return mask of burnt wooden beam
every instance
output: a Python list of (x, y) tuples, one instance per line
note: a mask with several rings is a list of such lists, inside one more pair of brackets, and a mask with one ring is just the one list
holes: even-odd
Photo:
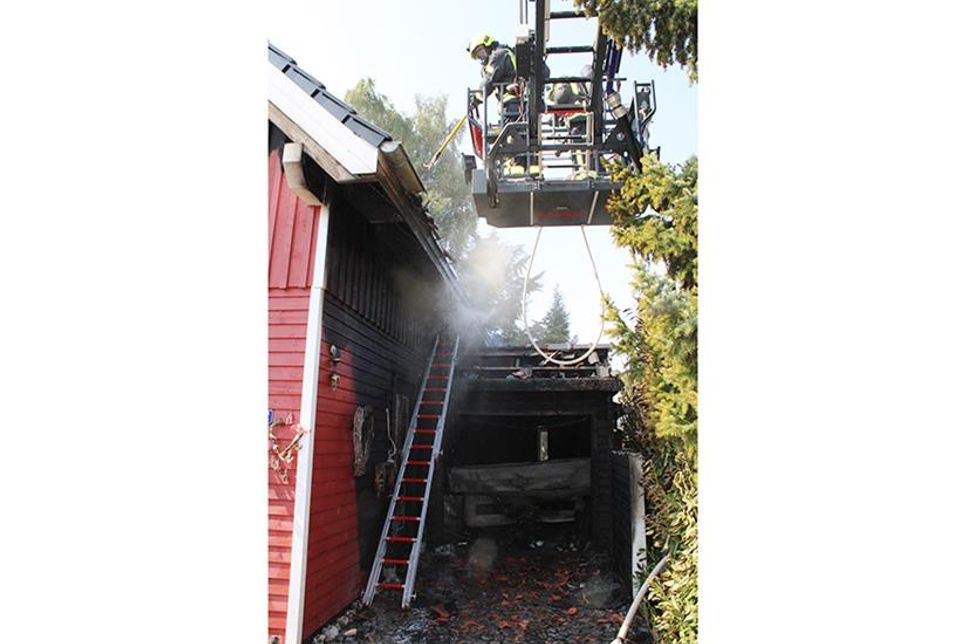
[(464, 379), (462, 381), (468, 391), (511, 392), (527, 393), (534, 392), (602, 392), (615, 393), (621, 390), (622, 386), (620, 380), (613, 378), (532, 378), (524, 380), (512, 379), (493, 380), (481, 379), (476, 380)]
[(517, 493), (527, 494), (538, 491), (557, 490), (567, 490), (575, 492), (589, 491), (591, 476), (591, 458), (576, 458), (540, 462), (451, 467), (449, 471), (449, 488), (452, 493), (490, 494)]

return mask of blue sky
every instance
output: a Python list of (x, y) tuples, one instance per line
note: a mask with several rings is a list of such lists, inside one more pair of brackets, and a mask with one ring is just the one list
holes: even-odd
[[(294, 1), (274, 4), (267, 18), (266, 37), (340, 97), (362, 77), (373, 77), (378, 90), (389, 97), (398, 109), (410, 113), (415, 109), (415, 96), (447, 96), (449, 116), (460, 117), (467, 86), (479, 84), (479, 66), (465, 51), (468, 40), (484, 31), (505, 42), (513, 42), (519, 28), (519, 0), (491, 0), (483, 3), (466, 0), (422, 0), (408, 3), (368, 0), (314, 2)], [(543, 232), (533, 271), (544, 271), (544, 292), (535, 295), (527, 312), (535, 319), (546, 309), (554, 284), (559, 284), (571, 314), (572, 331), (582, 343), (596, 340), (599, 326), (597, 287), (578, 228), (548, 228)], [(662, 160), (677, 163), (697, 152), (697, 86), (690, 86), (685, 73), (679, 69), (661, 70), (642, 55), (623, 55), (620, 73), (630, 80), (655, 80), (658, 109), (651, 130), (651, 143), (662, 147)], [(628, 254), (613, 244), (607, 227), (590, 227), (588, 236), (604, 289), (624, 308), (633, 304), (629, 286)], [(551, 22), (550, 45), (593, 44), (596, 20), (568, 20)], [(549, 62), (553, 74), (575, 74), (590, 55), (554, 56)], [(497, 232), (503, 240), (531, 250), (537, 232), (533, 229), (501, 229)], [(552, 0), (553, 10), (572, 8), (570, 0)], [(460, 145), (463, 152), (472, 152), (466, 136)], [(480, 233), (492, 230), (481, 220)], [(625, 104), (630, 93), (624, 89)]]

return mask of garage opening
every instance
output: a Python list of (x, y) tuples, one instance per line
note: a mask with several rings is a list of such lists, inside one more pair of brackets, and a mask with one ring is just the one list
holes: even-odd
[(535, 530), (539, 525), (576, 524), (578, 541), (589, 539), (589, 521), (585, 519), (590, 506), (592, 437), (593, 419), (589, 416), (566, 416), (550, 418), (539, 416), (462, 416), (453, 426), (456, 437), (452, 451), (448, 453), (446, 523), (461, 535), (467, 530), (507, 526), (531, 530), (542, 535), (547, 529)]
[[(608, 347), (600, 347), (583, 363), (568, 367), (549, 365), (529, 347), (503, 347), (468, 353), (459, 365), (430, 504), (429, 536), (421, 558), (418, 583), (409, 618), (401, 624), (390, 597), (377, 595), (371, 610), (366, 612), (366, 635), (372, 641), (393, 641), (396, 633), (417, 633), (428, 641), (505, 641), (512, 631), (514, 641), (598, 641), (606, 623), (616, 629), (630, 601), (626, 566), (614, 566), (615, 518), (622, 500), (613, 483), (613, 433), (619, 409), (612, 401), (621, 384), (608, 370)], [(569, 359), (587, 350), (570, 346), (553, 349), (560, 358)], [(629, 538), (618, 543), (621, 553), (631, 548)], [(493, 617), (511, 607), (510, 620)]]

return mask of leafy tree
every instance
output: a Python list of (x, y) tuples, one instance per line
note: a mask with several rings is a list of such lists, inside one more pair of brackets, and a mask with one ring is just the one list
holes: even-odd
[[(470, 309), (457, 312), (464, 321), (482, 325), (490, 334), (494, 342), (507, 345), (529, 343), (521, 324), (521, 300), (524, 276), (529, 256), (522, 248), (503, 244), (494, 234), (480, 239), (476, 231), (477, 217), (455, 145), (462, 135), (444, 151), (435, 167), (428, 171), (424, 167), (455, 124), (445, 119), (446, 98), (442, 96), (431, 98), (416, 96), (416, 115), (407, 115), (397, 110), (388, 97), (378, 92), (372, 78), (363, 78), (347, 93), (345, 99), (361, 116), (386, 130), (402, 143), (426, 188), (424, 203), (439, 229), (442, 243), (454, 261), (457, 272), (472, 304)], [(530, 290), (540, 290), (540, 275), (530, 278)]]
[(468, 187), (464, 181), (462, 165), (453, 143), (446, 149), (436, 165), (429, 171), (424, 167), (455, 124), (446, 120), (445, 112), (447, 101), (445, 96), (430, 98), (416, 96), (416, 112), (414, 116), (405, 115), (396, 109), (388, 97), (377, 92), (374, 81), (370, 78), (363, 78), (347, 92), (345, 99), (361, 116), (386, 130), (402, 143), (425, 187), (424, 204), (437, 225), (444, 248), (458, 262), (463, 258), (475, 237), (477, 218)]
[[(469, 314), (490, 333), (490, 338), (494, 343), (508, 346), (529, 344), (529, 340), (523, 330), (521, 302), (524, 278), (529, 256), (521, 247), (502, 243), (494, 232), (484, 237), (479, 238), (469, 250), (463, 264), (461, 282), (473, 306)], [(542, 274), (530, 277), (528, 285), (528, 297), (531, 292), (540, 290)]]
[(687, 68), (691, 81), (697, 81), (698, 51), (698, 0), (574, 0), (575, 6), (590, 16), (598, 16), (603, 31), (623, 46), (634, 52), (644, 49), (652, 61), (665, 68), (673, 64)]
[(607, 318), (613, 325), (616, 349), (627, 356), (624, 397), (630, 430), (624, 435), (627, 444), (640, 450), (645, 458), (646, 529), (649, 537), (647, 561), (656, 562), (666, 551), (672, 554), (668, 569), (652, 582), (647, 609), (653, 630), (659, 642), (697, 642), (697, 307), (698, 285), (697, 240), (697, 160), (693, 157), (677, 168), (659, 163), (653, 156), (645, 156), (640, 174), (629, 168), (618, 170), (615, 179), (624, 183), (619, 191), (612, 194), (607, 205), (615, 220), (614, 242), (631, 250), (634, 261), (634, 280), (632, 286), (637, 304), (628, 323), (609, 300)]
[(546, 314), (539, 323), (539, 336), (542, 342), (549, 343), (566, 343), (571, 341), (569, 313), (564, 303), (563, 298), (558, 286), (554, 287), (553, 300)]

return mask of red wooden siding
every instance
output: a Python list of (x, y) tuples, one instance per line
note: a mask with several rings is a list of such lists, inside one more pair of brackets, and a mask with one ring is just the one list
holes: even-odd
[(317, 236), (318, 207), (306, 205), (288, 188), (281, 166), (278, 149), (269, 154), (269, 288), (310, 287), (314, 260), (314, 243)]
[[(301, 394), (308, 309), (319, 214), (319, 208), (305, 205), (287, 188), (277, 149), (269, 154), (269, 253), (268, 280), (269, 406), (279, 418), (292, 414), (293, 424), (276, 428), (276, 434), (283, 445), (295, 436), (295, 424), (300, 422)], [(298, 453), (288, 467), (287, 482), (268, 467), (268, 608), (269, 636), (276, 635), (284, 642), (290, 570), (295, 481)]]
[(303, 633), (307, 636), (326, 623), (359, 595), (362, 582), (359, 562), (358, 523), (356, 500), (356, 485), (352, 470), (352, 420), (358, 402), (354, 384), (354, 357), (350, 347), (341, 346), (341, 361), (335, 368), (341, 379), (337, 388), (333, 390), (330, 385), (332, 365), (328, 352), (329, 342), (323, 341), (316, 424), (315, 448), (309, 528), (308, 560), (306, 569), (305, 606)]
[[(339, 199), (331, 206), (328, 236), (326, 290), (323, 311), (323, 341), (318, 400), (303, 634), (308, 637), (333, 618), (361, 594), (381, 528), (386, 506), (372, 491), (372, 464), (385, 460), (388, 449), (385, 408), (397, 393), (413, 398), (425, 359), (427, 324), (417, 325), (418, 310), (414, 295), (390, 278), (391, 270), (403, 268), (376, 240), (370, 225), (348, 204)], [(374, 437), (366, 475), (355, 479), (352, 472), (352, 422), (357, 405), (370, 404), (374, 411)], [(341, 362), (334, 368), (340, 379), (337, 389), (329, 386), (333, 367), (328, 351), (333, 344), (340, 350)]]
[[(304, 289), (269, 289), (269, 406), (276, 415), (283, 418), (289, 414), (298, 422), (301, 400), (300, 396), (304, 361), (305, 325), (301, 326), (301, 337), (292, 334), (290, 320), (307, 318), (309, 302), (309, 290)], [(287, 482), (283, 482), (275, 472), (268, 470), (269, 570), (269, 635), (284, 636), (288, 593), (292, 523), (294, 510), (294, 486), (298, 455), (288, 468)], [(280, 440), (284, 444), (294, 436), (294, 426), (280, 426), (276, 432)]]
[[(399, 237), (378, 239), (375, 229), (337, 191), (330, 209), (320, 366), (315, 429), (302, 636), (307, 639), (360, 595), (371, 562), (387, 505), (373, 494), (373, 464), (385, 460), (388, 449), (385, 408), (399, 395), (413, 401), (434, 330), (440, 322), (423, 289), (427, 266), (399, 243)], [(269, 405), (280, 416), (291, 412), (299, 423), (306, 328), (318, 223), (318, 208), (306, 206), (287, 187), (276, 150), (269, 154)], [(269, 635), (284, 636), (287, 609), (296, 462), (292, 461), (287, 484), (269, 470)], [(352, 472), (352, 425), (354, 412), (361, 403), (373, 406), (375, 434), (366, 475), (355, 479)], [(340, 349), (341, 362), (334, 367), (328, 352), (333, 343)], [(333, 367), (341, 378), (335, 390), (329, 385)], [(286, 427), (280, 437), (289, 439), (295, 429)]]
[[(324, 336), (320, 376), (306, 582), (303, 634), (309, 636), (337, 615), (361, 594), (385, 511), (385, 504), (372, 493), (372, 464), (385, 460), (387, 452), (385, 405), (395, 392), (413, 396), (425, 357), (408, 350), (327, 292), (324, 307)], [(373, 444), (366, 476), (355, 478), (352, 472), (353, 452), (351, 428), (356, 407), (368, 403), (375, 411)], [(334, 368), (341, 378), (335, 390), (329, 385), (333, 366), (328, 352), (333, 343), (340, 349), (341, 362)], [(365, 497), (365, 510), (358, 503)]]

